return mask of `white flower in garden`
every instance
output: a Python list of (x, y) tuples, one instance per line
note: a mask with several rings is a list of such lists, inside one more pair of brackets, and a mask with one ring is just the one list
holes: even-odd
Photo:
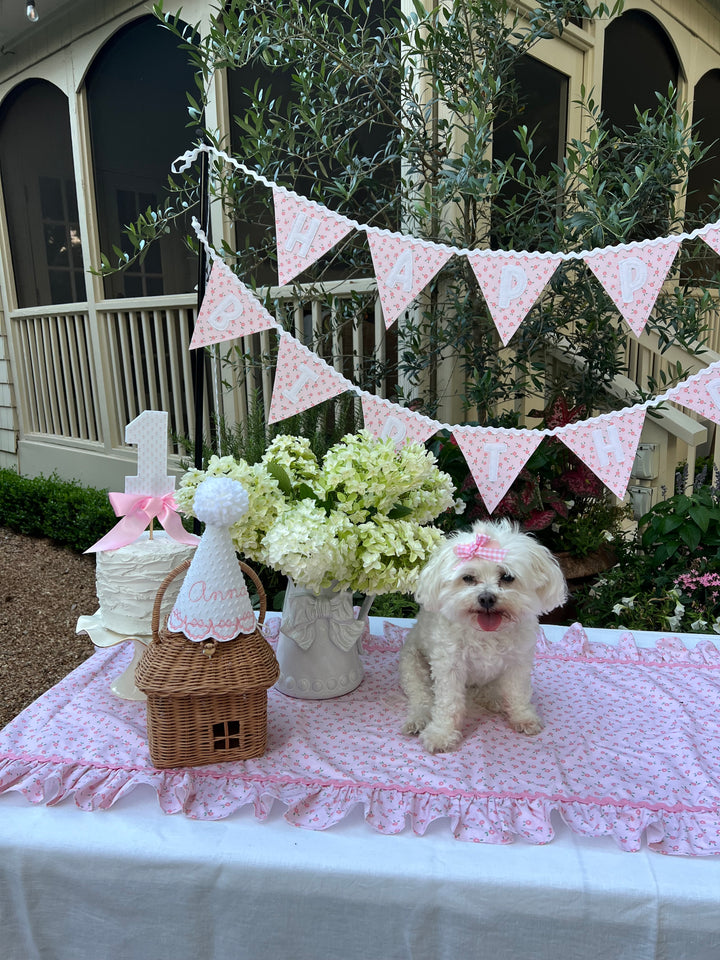
[[(698, 619), (691, 624), (691, 632), (704, 632), (708, 625), (708, 622), (702, 619)], [(717, 622), (714, 626), (714, 629), (718, 627)]]
[(620, 615), (626, 608), (625, 604), (620, 603), (616, 603), (612, 608), (612, 612), (617, 615)]

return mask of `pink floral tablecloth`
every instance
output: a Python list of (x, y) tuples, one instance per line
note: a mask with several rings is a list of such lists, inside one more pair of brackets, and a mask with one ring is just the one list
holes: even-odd
[(147, 748), (144, 703), (120, 700), (110, 690), (110, 681), (126, 667), (132, 655), (132, 644), (101, 650), (23, 712), (0, 733), (0, 791), (19, 790), (30, 802), (55, 804), (70, 796), (84, 810), (106, 809), (141, 783), (154, 787), (163, 811), (201, 819), (222, 819), (247, 804), (262, 821), (277, 800), (284, 805), (286, 820), (303, 828), (324, 829), (338, 822), (359, 803), (368, 824), (389, 835), (410, 827), (421, 835), (434, 820), (446, 818), (456, 839), (507, 844), (518, 837), (540, 844), (553, 839), (552, 814), (555, 810), (572, 830), (586, 837), (612, 836), (624, 851), (638, 850), (645, 838), (652, 849), (668, 854), (703, 855), (720, 853), (720, 650), (708, 640), (689, 650), (678, 638), (661, 638), (653, 649), (639, 648), (630, 634), (622, 635), (618, 647), (590, 642), (581, 626), (570, 627), (560, 643), (540, 637), (534, 678), (535, 700), (547, 727), (537, 738), (516, 734), (498, 717), (477, 709), (468, 718), (461, 747), (451, 754), (428, 756), (417, 739), (400, 735), (405, 700), (397, 681), (397, 656), (405, 631), (388, 623), (383, 634), (365, 641), (366, 678), (357, 691), (335, 700), (299, 701), (269, 690), (267, 753), (255, 760), (165, 771), (153, 768)]

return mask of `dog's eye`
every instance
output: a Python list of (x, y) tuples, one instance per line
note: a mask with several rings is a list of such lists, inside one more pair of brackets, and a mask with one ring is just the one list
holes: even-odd
[(500, 578), (500, 582), (505, 583), (514, 583), (515, 578), (512, 574), (506, 572), (506, 573), (502, 574)]
[(477, 583), (476, 577), (471, 574), (467, 574), (462, 577), (463, 582), (469, 585), (473, 585)]

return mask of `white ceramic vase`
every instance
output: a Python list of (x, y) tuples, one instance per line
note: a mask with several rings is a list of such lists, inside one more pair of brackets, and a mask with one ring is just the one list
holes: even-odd
[(274, 686), (288, 696), (305, 699), (324, 699), (341, 696), (355, 689), (362, 681), (364, 672), (361, 656), (360, 639), (365, 627), (367, 614), (372, 598), (367, 598), (357, 618), (354, 614), (352, 592), (323, 589), (319, 595), (288, 580), (276, 653), (281, 675)]

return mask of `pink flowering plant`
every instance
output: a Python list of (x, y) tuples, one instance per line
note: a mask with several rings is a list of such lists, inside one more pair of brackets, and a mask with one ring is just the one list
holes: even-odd
[(678, 492), (655, 505), (639, 522), (639, 533), (631, 540), (620, 543), (619, 563), (596, 581), (578, 600), (578, 614), (584, 625), (685, 633), (720, 633), (720, 485), (707, 483), (707, 473), (701, 472), (692, 489), (686, 492), (687, 476), (680, 473)]

